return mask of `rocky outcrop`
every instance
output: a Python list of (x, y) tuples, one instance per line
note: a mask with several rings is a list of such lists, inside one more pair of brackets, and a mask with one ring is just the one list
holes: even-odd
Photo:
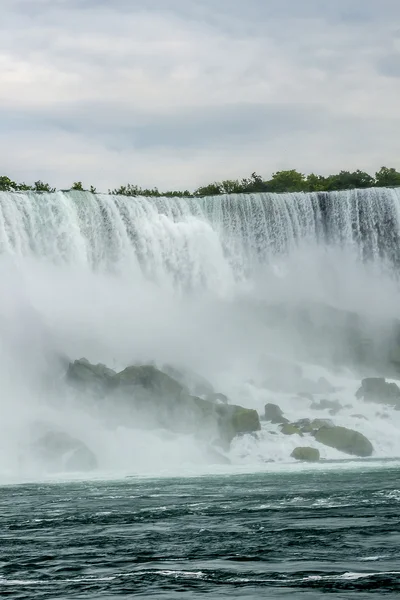
[(219, 440), (223, 447), (227, 447), (235, 436), (259, 431), (261, 427), (257, 411), (234, 405), (227, 404), (226, 396), (212, 392), (212, 400), (206, 399), (191, 395), (187, 387), (153, 365), (132, 365), (117, 374), (103, 365), (91, 365), (85, 358), (70, 364), (67, 374), (67, 381), (75, 387), (84, 392), (88, 391), (102, 399), (97, 408), (108, 416), (112, 407), (112, 417), (115, 424), (121, 423), (143, 427), (161, 427), (175, 432), (192, 433), (206, 442), (213, 440)]
[(266, 403), (264, 410), (264, 420), (270, 422), (274, 424), (282, 424), (289, 423), (289, 420), (284, 417), (281, 409), (278, 405), (270, 403)]
[(360, 457), (368, 457), (372, 455), (373, 451), (373, 447), (370, 441), (362, 434), (353, 430), (344, 427), (334, 426), (329, 427), (323, 426), (314, 432), (314, 438), (319, 442), (325, 445), (336, 449), (347, 454)]
[(195, 396), (206, 396), (214, 394), (214, 387), (205, 377), (187, 368), (174, 366), (166, 364), (162, 366), (160, 370), (168, 375), (173, 379), (178, 382), (189, 391), (189, 393)]
[(299, 461), (312, 462), (318, 462), (320, 458), (320, 454), (319, 450), (314, 448), (308, 447), (296, 447), (291, 454), (291, 457)]
[(102, 364), (91, 364), (86, 358), (81, 358), (68, 365), (66, 377), (69, 384), (81, 390), (103, 396), (116, 386), (116, 372)]
[(361, 381), (361, 386), (356, 393), (356, 397), (370, 403), (377, 403), (400, 408), (400, 388), (394, 383), (389, 383), (383, 378), (366, 378)]
[(97, 459), (93, 452), (82, 442), (66, 433), (62, 432), (49, 431), (43, 435), (33, 444), (32, 449), (33, 455), (45, 463), (46, 467), (53, 471), (87, 472), (97, 469)]

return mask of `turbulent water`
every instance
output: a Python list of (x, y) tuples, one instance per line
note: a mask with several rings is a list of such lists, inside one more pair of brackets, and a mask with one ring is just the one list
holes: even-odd
[[(400, 191), (394, 188), (335, 193), (231, 196), (198, 199), (130, 198), (76, 192), (48, 194), (0, 194), (0, 486), (1, 519), (0, 592), (16, 598), (106, 598), (138, 594), (172, 598), (185, 591), (188, 598), (205, 592), (214, 597), (249, 597), (289, 595), (317, 598), (325, 590), (344, 595), (400, 590), (395, 546), (399, 544), (399, 502), (400, 412), (388, 406), (365, 403), (354, 396), (364, 374), (397, 377), (388, 358), (400, 339), (399, 317)], [(261, 415), (267, 402), (278, 403), (288, 420), (321, 417), (363, 433), (374, 444), (373, 462), (347, 463), (348, 456), (313, 439), (282, 435), (278, 426), (264, 422), (260, 433), (235, 439), (226, 457), (231, 463), (215, 467), (196, 438), (189, 434), (128, 427), (111, 406), (106, 420), (90, 405), (76, 402), (64, 383), (63, 363), (83, 356), (118, 370), (135, 363), (173, 364), (200, 373), (235, 404), (257, 409)], [(61, 483), (84, 475), (58, 470), (31, 453), (32, 436), (45, 424), (84, 442), (96, 456), (98, 467), (90, 482)], [(319, 449), (323, 463), (304, 471), (289, 455), (300, 444)], [(301, 367), (306, 390), (287, 378), (279, 365)], [(314, 402), (328, 397), (343, 407), (335, 414), (315, 408)], [(322, 379), (327, 389), (314, 389)]]
[(247, 475), (159, 479), (133, 479), (122, 482), (97, 482), (27, 485), (0, 489), (0, 557), (1, 561), (0, 590), (1, 597), (39, 600), (69, 598), (197, 598), (295, 598), (318, 599), (325, 593), (335, 594), (337, 598), (397, 597), (400, 590), (399, 546), (400, 542), (400, 471), (398, 463), (390, 468), (371, 464), (357, 469), (349, 464), (339, 471), (334, 464), (311, 472), (296, 470)]

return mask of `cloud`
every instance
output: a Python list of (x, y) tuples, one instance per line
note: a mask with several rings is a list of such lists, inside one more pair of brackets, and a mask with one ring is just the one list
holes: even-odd
[(9, 150), (1, 163), (11, 177), (28, 180), (41, 178), (63, 187), (78, 179), (106, 188), (130, 181), (145, 185), (194, 187), (210, 180), (244, 176), (255, 170), (266, 176), (278, 168), (297, 168), (304, 171), (325, 172), (339, 168), (362, 168), (373, 171), (386, 163), (393, 165), (400, 152), (398, 98), (400, 94), (400, 80), (396, 59), (399, 48), (399, 34), (396, 20), (400, 15), (398, 0), (352, 0), (302, 0), (218, 0), (50, 0), (5, 0), (0, 28), (0, 144)]

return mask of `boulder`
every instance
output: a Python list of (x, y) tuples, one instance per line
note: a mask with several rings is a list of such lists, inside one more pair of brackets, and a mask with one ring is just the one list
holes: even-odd
[(372, 455), (373, 451), (373, 447), (371, 443), (363, 434), (347, 428), (338, 426), (330, 426), (332, 427), (323, 426), (313, 433), (314, 436), (317, 441), (325, 445), (336, 449), (347, 454), (362, 457), (368, 457)]
[(46, 466), (54, 471), (94, 471), (97, 467), (97, 459), (93, 452), (81, 441), (63, 432), (49, 431), (43, 435), (34, 443), (32, 448), (33, 454), (45, 462)]
[(264, 411), (264, 418), (265, 420), (274, 424), (282, 424), (289, 423), (289, 420), (284, 417), (282, 411), (278, 405), (270, 403), (266, 403)]
[(288, 423), (286, 423), (281, 426), (281, 433), (285, 435), (297, 435), (295, 434), (302, 436), (303, 434), (301, 430), (295, 425)]
[(298, 428), (303, 434), (307, 433), (311, 433), (319, 428), (325, 426), (329, 427), (334, 425), (330, 420), (326, 419), (316, 419), (312, 420), (305, 418), (299, 420), (294, 423), (294, 426)]
[(291, 454), (291, 457), (295, 458), (296, 460), (310, 462), (318, 462), (320, 458), (320, 454), (318, 450), (310, 447), (296, 447)]
[(361, 381), (361, 386), (356, 393), (356, 397), (360, 399), (362, 398), (365, 402), (382, 404), (395, 407), (400, 407), (400, 387), (394, 383), (389, 383), (383, 378), (366, 378)]

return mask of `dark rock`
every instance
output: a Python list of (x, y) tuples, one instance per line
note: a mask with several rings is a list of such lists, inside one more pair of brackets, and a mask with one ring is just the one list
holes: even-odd
[(91, 364), (86, 358), (82, 358), (72, 363), (70, 363), (66, 374), (67, 382), (75, 387), (82, 389), (88, 392), (93, 392), (97, 394), (103, 395), (109, 392), (116, 384), (116, 372), (102, 364)]
[(278, 405), (270, 403), (265, 405), (265, 412), (264, 416), (265, 420), (274, 424), (280, 424), (289, 423), (289, 420), (284, 417), (282, 411)]
[(394, 383), (389, 383), (383, 378), (367, 378), (362, 380), (361, 386), (356, 393), (356, 397), (360, 399), (362, 398), (365, 402), (383, 404), (396, 407), (400, 405), (400, 388)]
[(210, 396), (214, 394), (214, 389), (212, 384), (203, 376), (187, 368), (179, 367), (168, 365), (164, 365), (160, 370), (167, 374), (173, 379), (178, 382), (194, 396)]
[(296, 460), (310, 462), (318, 462), (320, 458), (320, 454), (319, 450), (309, 447), (296, 447), (291, 454), (291, 457), (295, 458)]
[(289, 423), (286, 423), (281, 426), (281, 433), (285, 435), (297, 435), (295, 434), (302, 436), (302, 432), (299, 428), (294, 425)]
[(372, 455), (373, 451), (373, 447), (370, 441), (362, 434), (353, 430), (338, 426), (328, 427), (324, 426), (315, 431), (314, 436), (317, 441), (325, 445), (336, 449), (347, 454), (362, 457), (368, 457)]

